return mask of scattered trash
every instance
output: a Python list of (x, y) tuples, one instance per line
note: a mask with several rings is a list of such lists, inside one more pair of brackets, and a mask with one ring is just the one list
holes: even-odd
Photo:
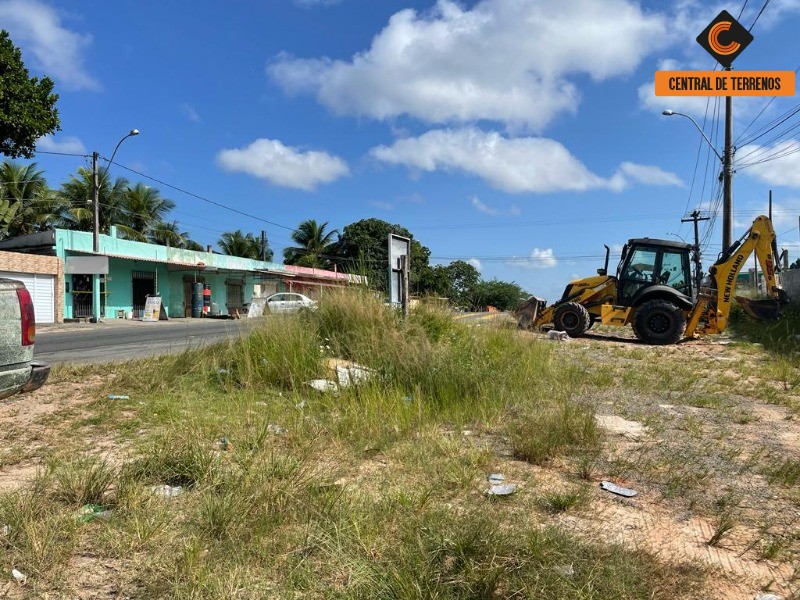
[(612, 482), (608, 481), (602, 481), (600, 484), (600, 488), (611, 493), (625, 497), (633, 497), (639, 494), (638, 492), (632, 489), (622, 487), (617, 485)]
[(216, 373), (221, 375), (224, 374), (229, 374), (229, 370), (228, 370), (224, 368), (218, 368)]
[(781, 597), (771, 593), (758, 593), (754, 598), (754, 600), (782, 600), (782, 598)]
[(338, 386), (335, 382), (324, 379), (315, 379), (305, 383), (317, 391), (325, 393), (330, 392), (334, 392), (338, 390)]
[(263, 406), (265, 407), (270, 405), (266, 402), (262, 401), (258, 401), (254, 403), (256, 404), (255, 405), (259, 406)]
[(413, 397), (411, 396), (407, 396), (403, 397), (404, 404), (412, 404), (413, 402)]
[(547, 339), (562, 342), (566, 342), (571, 340), (566, 331), (550, 330), (547, 335)]
[(16, 569), (12, 569), (11, 573), (14, 579), (20, 583), (25, 584), (27, 580), (27, 575), (24, 574)]
[(492, 485), (486, 492), (487, 495), (500, 496), (505, 496), (513, 494), (517, 488), (517, 484), (513, 484)]
[(5, 537), (9, 536), (11, 532), (11, 527), (8, 525), (3, 525), (0, 529), (0, 534), (1, 534)]
[(126, 395), (121, 395), (109, 394), (106, 398), (113, 400), (126, 400), (130, 399), (130, 396)]
[(165, 484), (163, 485), (157, 485), (150, 488), (152, 492), (160, 496), (167, 498), (171, 498), (179, 496), (183, 493), (184, 489), (180, 486), (170, 486)]
[(305, 400), (304, 400), (299, 403), (295, 404), (295, 408), (299, 410), (303, 410), (306, 406), (307, 405)]
[(217, 442), (217, 449), (224, 451), (228, 451), (233, 449), (233, 445), (230, 442), (226, 437), (221, 437)]
[(278, 425), (274, 424), (269, 424), (267, 427), (267, 431), (272, 434), (277, 435), (283, 435), (287, 433), (287, 430)]
[(490, 484), (494, 485), (498, 484), (502, 484), (505, 480), (504, 474), (496, 473), (492, 473), (488, 475), (487, 479)]
[(554, 571), (555, 571), (562, 575), (566, 577), (571, 577), (575, 575), (575, 571), (573, 565), (571, 564), (569, 565), (557, 565), (553, 567)]
[(78, 512), (76, 516), (77, 520), (81, 522), (89, 522), (99, 518), (104, 520), (110, 518), (112, 511), (108, 510), (101, 506), (96, 504), (86, 504)]

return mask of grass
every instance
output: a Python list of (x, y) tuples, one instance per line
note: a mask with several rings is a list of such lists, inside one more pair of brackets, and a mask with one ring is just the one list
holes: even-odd
[[(28, 489), (0, 496), (0, 523), (11, 525), (0, 566), (29, 573), (32, 592), (57, 598), (75, 595), (63, 575), (76, 555), (120, 564), (122, 593), (133, 598), (566, 598), (682, 598), (707, 596), (704, 570), (609, 542), (607, 532), (595, 536), (565, 523), (589, 523), (597, 500), (614, 501), (596, 488), (596, 479), (614, 477), (639, 490), (648, 508), (663, 503), (683, 515), (713, 517), (716, 529), (708, 544), (724, 541), (733, 525), (730, 509), (717, 504), (712, 490), (745, 485), (756, 472), (764, 475), (752, 487), (769, 504), (761, 483), (782, 500), (800, 480), (800, 469), (769, 447), (761, 453), (734, 452), (736, 432), (765, 425), (731, 392), (741, 393), (739, 380), (761, 372), (785, 394), (796, 386), (794, 358), (749, 363), (723, 381), (717, 374), (728, 369), (709, 359), (657, 354), (650, 348), (550, 343), (500, 327), (469, 327), (432, 307), (420, 307), (407, 321), (368, 295), (334, 294), (325, 298), (316, 312), (268, 320), (239, 341), (98, 370), (85, 367), (59, 369), (57, 381), (78, 381), (99, 375), (108, 382), (93, 401), (72, 416), (80, 435), (111, 434), (122, 449), (103, 459), (82, 449), (78, 441), (49, 440), (47, 468)], [(325, 394), (311, 389), (305, 382), (325, 376), (324, 358), (352, 360), (371, 369), (367, 382)], [(596, 426), (595, 409), (601, 402), (607, 411), (648, 425), (645, 440), (607, 435)], [(769, 541), (753, 547), (764, 557), (797, 557), (797, 540), (770, 533)], [(494, 471), (521, 485), (512, 497), (486, 497), (486, 475)], [(98, 504), (112, 510), (110, 518), (82, 522), (75, 515), (83, 504)], [(152, 491), (162, 485), (180, 486), (182, 494), (165, 499)], [(130, 395), (130, 400), (108, 402), (107, 393)], [(740, 510), (737, 523), (751, 517)]]

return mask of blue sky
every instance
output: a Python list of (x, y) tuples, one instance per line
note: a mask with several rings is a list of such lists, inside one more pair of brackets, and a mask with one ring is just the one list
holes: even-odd
[[(652, 94), (653, 72), (659, 68), (712, 68), (714, 62), (693, 39), (723, 7), (738, 16), (744, 0), (732, 3), (611, 0), (484, 0), (480, 2), (373, 0), (295, 0), (91, 3), (0, 0), (0, 26), (10, 31), (32, 73), (52, 76), (59, 94), (62, 131), (40, 142), (39, 150), (110, 153), (121, 136), (134, 127), (143, 132), (122, 145), (115, 162), (221, 203), (289, 228), (310, 217), (339, 228), (360, 218), (375, 217), (407, 226), (432, 252), (432, 263), (471, 258), (485, 276), (517, 281), (530, 291), (554, 299), (570, 277), (592, 274), (601, 263), (603, 242), (617, 249), (628, 237), (690, 237), (690, 227), (680, 224), (680, 216), (696, 207), (714, 208), (718, 166), (688, 119), (660, 116), (664, 107), (688, 112), (701, 121), (716, 142), (713, 99), (656, 99)], [(776, 228), (793, 259), (799, 255), (797, 219), (800, 212), (800, 153), (787, 154), (800, 145), (800, 114), (738, 151), (740, 169), (734, 181), (736, 232), (765, 208), (768, 189), (774, 189)], [(755, 40), (734, 65), (736, 69), (794, 69), (800, 66), (800, 0), (771, 0), (753, 29)], [(199, 243), (215, 243), (222, 231), (238, 228), (267, 234), (276, 252), (289, 243), (289, 230), (245, 217), (158, 185), (178, 205), (174, 215)], [(735, 99), (734, 138), (766, 107), (742, 138), (742, 143), (797, 104), (797, 98)], [(40, 154), (36, 159), (53, 185), (63, 182), (85, 159)], [(720, 250), (719, 224), (707, 237), (706, 266)], [(765, 1), (748, 1), (740, 21), (749, 28)], [(756, 158), (777, 155), (785, 147), (786, 157), (745, 167)], [(114, 174), (140, 179), (120, 167), (112, 167)]]

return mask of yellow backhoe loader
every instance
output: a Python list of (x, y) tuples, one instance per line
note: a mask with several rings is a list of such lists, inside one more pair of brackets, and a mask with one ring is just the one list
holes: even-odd
[[(597, 270), (597, 276), (570, 281), (561, 299), (549, 306), (544, 299), (532, 297), (516, 312), (520, 328), (549, 326), (573, 336), (581, 336), (597, 321), (605, 325), (632, 326), (637, 339), (649, 344), (669, 344), (701, 334), (720, 333), (726, 328), (733, 298), (739, 301), (750, 316), (760, 320), (778, 319), (781, 305), (787, 303), (786, 294), (776, 282), (776, 237), (770, 219), (759, 215), (747, 232), (726, 251), (709, 270), (707, 285), (697, 291), (693, 290), (690, 262), (691, 245), (672, 241), (646, 238), (630, 239), (623, 249), (615, 277), (607, 274), (610, 251), (606, 245), (605, 267)], [(766, 299), (756, 300), (735, 296), (737, 275), (754, 251), (764, 274)]]

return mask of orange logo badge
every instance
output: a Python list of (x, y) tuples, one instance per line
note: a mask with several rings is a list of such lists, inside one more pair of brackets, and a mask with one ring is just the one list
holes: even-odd
[(723, 10), (703, 31), (697, 38), (697, 42), (725, 68), (729, 68), (734, 61), (755, 38), (727, 11)]

